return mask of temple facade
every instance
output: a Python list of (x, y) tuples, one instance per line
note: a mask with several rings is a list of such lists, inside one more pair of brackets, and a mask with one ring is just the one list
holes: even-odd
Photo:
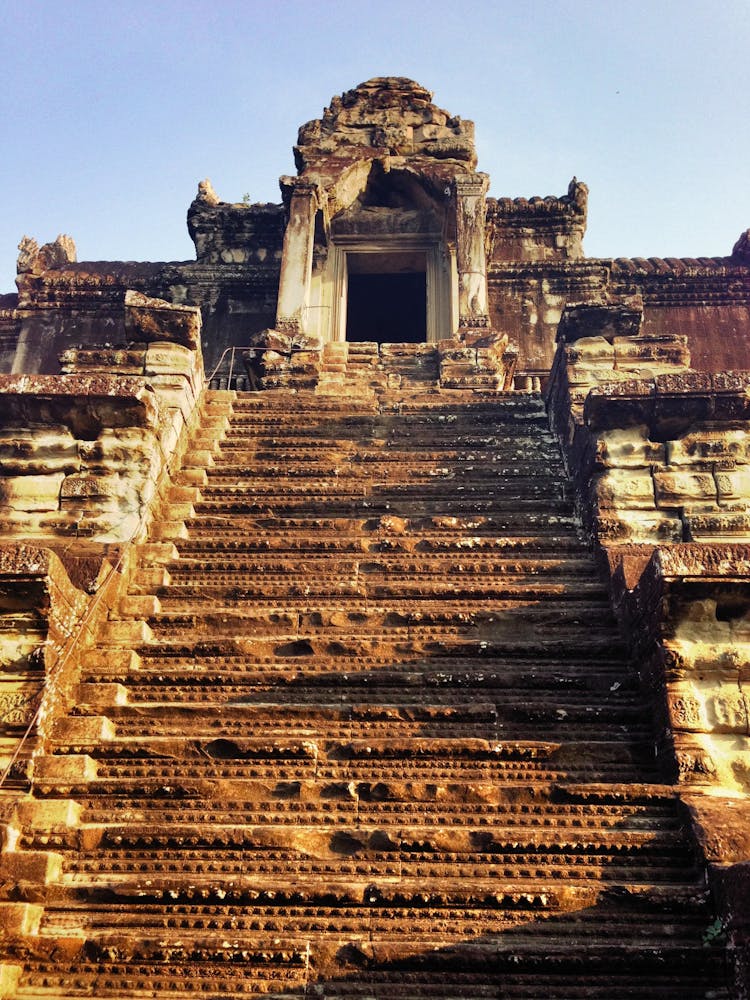
[(73, 239), (21, 240), (16, 291), (0, 301), (0, 998), (302, 996), (404, 998), (734, 998), (750, 996), (750, 550), (750, 229), (722, 259), (597, 259), (584, 255), (588, 187), (574, 178), (560, 197), (488, 198), (489, 176), (477, 170), (473, 124), (435, 106), (431, 93), (410, 79), (385, 77), (349, 89), (298, 131), (294, 175), (281, 177), (281, 204), (224, 203), (205, 179), (186, 215), (197, 258), (187, 262), (77, 262)]

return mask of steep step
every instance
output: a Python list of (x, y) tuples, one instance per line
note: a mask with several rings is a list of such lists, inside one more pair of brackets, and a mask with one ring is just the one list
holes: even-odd
[(215, 420), (197, 430), (150, 540), (141, 547), (130, 593), (116, 606), (84, 663), (73, 710), (53, 722), (45, 755), (34, 761), (34, 817), (18, 838), (22, 851), (53, 851), (61, 861), (42, 892), (45, 905), (38, 937), (23, 940), (19, 1000), (67, 1000), (74, 997), (336, 997), (399, 1000), (497, 998), (584, 1000), (727, 998), (722, 944), (714, 939), (704, 877), (677, 798), (655, 770), (653, 725), (602, 585), (578, 530), (572, 499), (539, 397), (430, 388), (423, 356), (411, 349), (404, 354), (401, 387), (358, 401), (281, 391), (217, 396)]

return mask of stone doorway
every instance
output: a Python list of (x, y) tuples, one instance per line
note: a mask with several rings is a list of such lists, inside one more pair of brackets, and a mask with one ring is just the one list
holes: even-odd
[(351, 342), (374, 341), (380, 343), (425, 342), (427, 338), (427, 281), (425, 252), (383, 254), (354, 253), (347, 255), (347, 281), (345, 339)]
[[(316, 299), (316, 283), (313, 275), (313, 316), (317, 302), (324, 304), (330, 294), (331, 322), (327, 332), (323, 324), (317, 332), (323, 340), (344, 340), (352, 342), (405, 343), (436, 342), (451, 336), (455, 324), (451, 288), (451, 257), (443, 251), (438, 239), (431, 236), (398, 234), (377, 239), (363, 239), (359, 237), (341, 237), (330, 246), (325, 277), (320, 290), (320, 299)], [(326, 309), (319, 310), (321, 322), (325, 323)]]

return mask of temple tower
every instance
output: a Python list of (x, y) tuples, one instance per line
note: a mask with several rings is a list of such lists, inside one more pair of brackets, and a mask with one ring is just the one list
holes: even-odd
[(355, 340), (435, 342), (489, 326), (485, 245), (485, 206), (489, 177), (476, 171), (473, 125), (433, 105), (431, 92), (404, 77), (375, 78), (333, 99), (321, 118), (301, 126), (295, 153), (298, 175), (280, 178), (288, 219), (284, 242), (276, 321), (277, 331), (320, 338), (321, 342)]

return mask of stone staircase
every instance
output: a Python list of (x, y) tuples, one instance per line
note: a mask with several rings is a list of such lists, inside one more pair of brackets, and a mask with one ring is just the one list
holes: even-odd
[(89, 658), (74, 714), (58, 720), (50, 753), (35, 762), (35, 807), (20, 846), (60, 858), (44, 889), (39, 935), (12, 943), (10, 960), (24, 965), (16, 996), (28, 1000), (91, 996), (116, 998), (333, 997), (415, 1000), (489, 997), (534, 1000), (725, 998), (723, 951), (675, 793), (655, 774), (649, 717), (590, 556), (578, 536), (569, 488), (538, 396), (436, 390), (408, 372), (375, 397), (350, 399), (303, 392), (206, 393), (202, 423), (171, 493), (171, 504), (142, 549), (135, 584)]

